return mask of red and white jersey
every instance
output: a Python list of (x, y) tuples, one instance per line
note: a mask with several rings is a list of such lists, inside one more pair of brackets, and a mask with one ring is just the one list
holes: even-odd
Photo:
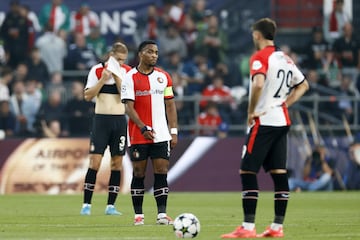
[[(99, 80), (101, 77), (103, 71), (106, 67), (106, 63), (105, 66), (101, 63), (97, 63), (99, 64), (94, 65), (90, 70), (87, 77), (87, 82), (85, 88), (90, 88), (96, 85), (96, 84)], [(123, 64), (121, 65), (121, 69), (122, 81), (125, 77), (125, 75), (131, 68), (131, 67), (125, 64)], [(105, 85), (114, 85), (116, 84), (114, 79), (112, 76), (110, 79), (106, 81)]]
[(128, 128), (129, 136), (128, 140), (130, 145), (137, 144), (145, 144), (168, 141), (172, 140), (169, 131), (166, 116), (165, 99), (170, 99), (174, 97), (172, 87), (172, 80), (169, 74), (160, 68), (155, 67), (153, 71), (147, 75), (143, 74), (134, 68), (127, 73), (125, 78), (122, 82), (121, 98), (123, 101), (127, 100), (134, 101), (134, 107), (140, 118), (144, 123), (146, 125), (152, 127), (155, 133), (155, 140), (146, 140), (139, 129), (133, 121), (129, 118)]
[(285, 54), (274, 46), (269, 46), (257, 52), (250, 58), (250, 97), (251, 95), (251, 86), (254, 75), (259, 74), (263, 74), (265, 77), (265, 83), (260, 97), (255, 109), (255, 113), (265, 113), (259, 117), (259, 121), (260, 125), (275, 126), (283, 126), (290, 125), (291, 123), (287, 108), (284, 103), (292, 88), (297, 85), (302, 83), (304, 81), (305, 77), (290, 58)]

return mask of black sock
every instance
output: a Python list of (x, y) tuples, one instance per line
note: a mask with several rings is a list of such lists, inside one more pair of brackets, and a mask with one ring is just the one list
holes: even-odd
[(274, 194), (274, 206), (275, 214), (274, 223), (283, 224), (288, 202), (290, 192), (289, 191), (288, 181), (288, 177), (286, 173), (282, 174), (271, 174), (274, 184), (275, 193)]
[(244, 215), (244, 222), (255, 223), (255, 216), (258, 197), (258, 192), (257, 176), (254, 174), (241, 174), (242, 184), (243, 188), (242, 193), (242, 200)]
[(111, 173), (109, 181), (108, 190), (108, 197), (107, 204), (110, 205), (114, 205), (120, 189), (121, 173), (119, 170), (112, 170)]
[(96, 180), (97, 171), (92, 169), (88, 168), (88, 170), (85, 177), (84, 190), (84, 198), (83, 202), (89, 204), (91, 204), (92, 197), (95, 186)]
[(167, 199), (169, 190), (167, 180), (167, 174), (154, 174), (154, 194), (153, 192), (157, 205), (158, 213), (166, 213)]
[(143, 206), (144, 191), (145, 193), (144, 184), (144, 177), (141, 177), (141, 178), (133, 176), (131, 184), (131, 192), (133, 207), (136, 215), (137, 214), (141, 214), (143, 213), (142, 204)]

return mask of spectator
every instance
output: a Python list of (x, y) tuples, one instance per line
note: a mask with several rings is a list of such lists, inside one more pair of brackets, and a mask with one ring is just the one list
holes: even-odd
[(176, 0), (174, 4), (170, 7), (168, 14), (170, 19), (171, 24), (173, 24), (177, 29), (181, 31), (184, 27), (185, 17), (185, 2), (182, 0)]
[(94, 64), (98, 63), (98, 59), (94, 51), (87, 46), (85, 37), (83, 34), (79, 33), (75, 33), (74, 36), (74, 43), (70, 44), (67, 57), (65, 60), (66, 68), (68, 70), (89, 70)]
[(27, 19), (20, 15), (20, 4), (15, 0), (10, 2), (10, 10), (7, 14), (1, 26), (0, 31), (0, 35), (4, 42), (4, 48), (8, 56), (8, 65), (14, 69), (18, 63), (23, 61), (26, 59), (28, 51), (29, 33), (29, 27), (27, 23)]
[(312, 31), (312, 38), (308, 44), (307, 43), (306, 51), (307, 49), (305, 64), (305, 68), (317, 70), (327, 72), (329, 69), (332, 59), (331, 49), (329, 44), (324, 38), (322, 29), (319, 27), (314, 27)]
[(354, 105), (352, 100), (347, 98), (353, 98), (356, 96), (351, 86), (352, 82), (352, 79), (350, 75), (343, 75), (341, 79), (340, 86), (336, 87), (335, 90), (339, 92), (339, 96), (337, 96), (338, 100), (338, 109), (340, 109), (332, 114), (339, 116), (338, 117), (340, 120), (343, 114), (346, 117), (349, 122), (352, 122), (354, 118), (354, 113), (353, 108), (354, 110)]
[(333, 8), (330, 14), (325, 16), (323, 24), (323, 30), (325, 38), (331, 45), (335, 40), (343, 35), (342, 31), (345, 24), (351, 22), (351, 19), (349, 15), (344, 9), (344, 0), (333, 0)]
[(0, 101), (4, 101), (4, 100), (8, 101), (10, 98), (10, 94), (9, 85), (13, 78), (13, 72), (11, 68), (9, 67), (6, 67), (2, 68), (0, 79)]
[(45, 86), (48, 82), (50, 77), (49, 74), (47, 66), (43, 60), (41, 59), (40, 52), (38, 48), (33, 48), (30, 55), (30, 58), (26, 61), (26, 65), (28, 69), (28, 73), (27, 78), (29, 79), (33, 79), (35, 80), (43, 86)]
[(42, 8), (39, 15), (39, 20), (41, 25), (43, 29), (46, 29), (56, 33), (60, 31), (67, 32), (69, 32), (70, 28), (70, 12), (68, 8), (65, 4), (62, 3), (62, 0), (52, 0), (52, 2), (50, 3), (46, 3)]
[(61, 132), (62, 132), (61, 128), (61, 124), (60, 121), (53, 119), (48, 122), (47, 122), (44, 120), (41, 121), (42, 133), (42, 137), (51, 138), (56, 138), (61, 137)]
[(42, 102), (42, 94), (40, 90), (37, 86), (38, 86), (38, 84), (37, 80), (33, 80), (29, 79), (25, 84), (26, 100), (23, 104), (23, 114), (26, 119), (27, 130), (26, 133), (30, 135), (31, 135), (35, 134), (36, 130), (34, 127), (35, 121), (36, 121), (36, 117)]
[(195, 45), (198, 34), (198, 32), (196, 28), (196, 26), (192, 18), (188, 15), (186, 15), (184, 24), (184, 28), (182, 32), (182, 37), (184, 40), (186, 44), (187, 48), (187, 57), (189, 58), (193, 58), (195, 54)]
[[(38, 131), (40, 130), (40, 132), (36, 133), (42, 135), (42, 125), (43, 127), (42, 121), (44, 121), (47, 123), (51, 121), (52, 120), (57, 120), (60, 124), (60, 129), (62, 129), (64, 125), (64, 117), (63, 115), (64, 111), (64, 107), (62, 103), (61, 92), (57, 89), (52, 89), (49, 96), (47, 100), (41, 104), (40, 108), (36, 117), (36, 121), (35, 126), (36, 126)], [(61, 133), (61, 136), (63, 136), (63, 133)]]
[(201, 30), (206, 29), (206, 27), (204, 21), (205, 15), (206, 9), (205, 11), (206, 5), (206, 0), (193, 0), (190, 7), (189, 14), (189, 15), (195, 24), (196, 28), (196, 29)]
[(24, 5), (19, 5), (19, 14), (25, 19), (26, 19), (27, 28), (28, 32), (28, 36), (27, 51), (26, 53), (29, 55), (34, 46), (35, 40), (35, 31), (33, 21), (29, 18), (29, 14), (30, 10), (28, 6)]
[(178, 52), (179, 56), (180, 55), (181, 59), (184, 59), (187, 55), (187, 50), (186, 45), (184, 40), (181, 36), (178, 29), (173, 25), (171, 23), (166, 29), (165, 33), (161, 34), (158, 39), (159, 43), (159, 53), (161, 53), (161, 56), (159, 56), (159, 59), (162, 59), (162, 63), (166, 62), (170, 59), (168, 57), (170, 53), (174, 52)]
[(71, 30), (75, 33), (79, 33), (84, 35), (87, 36), (90, 34), (92, 28), (100, 27), (99, 26), (100, 21), (98, 16), (95, 12), (91, 11), (89, 5), (86, 3), (82, 3), (79, 9), (76, 13), (72, 15), (71, 20)]
[(23, 81), (15, 81), (12, 87), (13, 91), (11, 95), (9, 103), (10, 103), (10, 108), (11, 112), (15, 115), (16, 119), (16, 127), (15, 134), (19, 136), (25, 136), (29, 134), (27, 127), (27, 121), (26, 117), (24, 113), (25, 108), (24, 110), (25, 105), (28, 105), (27, 101), (28, 101), (27, 97), (28, 97), (25, 90), (25, 86)]
[(143, 20), (138, 20), (143, 24), (139, 24), (139, 28), (143, 27), (145, 28), (141, 30), (142, 32), (141, 37), (144, 39), (150, 39), (155, 41), (158, 39), (159, 33), (159, 29), (161, 25), (159, 14), (157, 9), (155, 5), (154, 4), (150, 4), (147, 9), (147, 14), (145, 19)]
[(219, 113), (216, 103), (209, 102), (206, 107), (204, 112), (201, 112), (199, 116), (198, 117), (198, 123), (200, 127), (200, 133), (198, 134), (205, 136), (216, 136), (218, 128), (222, 122), (222, 119)]
[(50, 75), (56, 72), (61, 72), (64, 70), (64, 66), (63, 62), (65, 57), (67, 53), (66, 42), (61, 38), (51, 31), (51, 26), (47, 25), (44, 30), (44, 32), (37, 40), (35, 44), (38, 49), (39, 49), (41, 58), (47, 66)]
[(214, 15), (210, 15), (208, 23), (208, 27), (206, 30), (200, 31), (196, 42), (196, 49), (197, 53), (200, 53), (206, 56), (213, 65), (215, 65), (220, 62), (225, 62), (225, 53), (228, 47), (227, 36), (219, 27), (218, 22), (218, 18)]
[(343, 29), (344, 33), (342, 37), (338, 38), (333, 45), (333, 50), (340, 69), (342, 69), (342, 72), (348, 74), (352, 74), (353, 81), (355, 81), (357, 74), (360, 69), (360, 59), (359, 61), (360, 55), (359, 53), (360, 49), (360, 42), (353, 33), (353, 27), (351, 23), (345, 23)]
[(196, 55), (195, 55), (193, 59), (188, 59), (190, 60), (185, 61), (182, 71), (182, 77), (186, 80), (187, 90), (187, 95), (201, 94), (201, 93), (203, 89), (205, 85), (206, 87), (206, 78), (214, 75), (214, 70), (212, 66), (208, 61), (208, 60), (205, 55), (198, 54)]
[[(3, 135), (4, 133), (4, 137), (7, 138), (14, 136), (16, 129), (16, 117), (10, 110), (9, 102), (6, 100), (0, 100), (0, 133), (1, 131)], [(1, 141), (1, 137), (0, 139)]]
[(106, 59), (107, 47), (106, 41), (104, 37), (101, 35), (100, 28), (98, 27), (94, 27), (90, 29), (90, 33), (86, 38), (86, 43), (88, 47), (94, 51), (98, 59)]
[(79, 81), (74, 81), (72, 84), (72, 97), (65, 105), (64, 111), (67, 118), (67, 122), (66, 126), (70, 137), (79, 136), (87, 136), (90, 130), (90, 126), (92, 115), (94, 112), (95, 103), (91, 101), (85, 101), (84, 96), (84, 84)]
[[(181, 76), (178, 72), (172, 72), (171, 75), (172, 80), (173, 84), (173, 88), (174, 94), (176, 101), (175, 101), (177, 112), (182, 113), (178, 115), (178, 124), (183, 125), (191, 124), (194, 123), (194, 118), (192, 105), (190, 101), (185, 101), (183, 100), (184, 96), (186, 93), (186, 89), (184, 85), (184, 81)], [(179, 133), (184, 135), (184, 130)], [(187, 134), (186, 132), (185, 135)]]
[(215, 76), (213, 79), (212, 84), (208, 85), (202, 92), (202, 99), (200, 103), (200, 105), (204, 110), (209, 103), (209, 101), (210, 101), (217, 104), (217, 107), (222, 120), (229, 123), (231, 120), (232, 111), (236, 109), (236, 104), (231, 94), (231, 90), (228, 86), (224, 85), (224, 81), (222, 77), (220, 76)]
[(289, 179), (289, 185), (290, 191), (303, 191), (301, 190), (312, 191), (325, 190), (329, 191), (333, 190), (333, 182), (332, 177), (333, 171), (331, 167), (330, 167), (333, 163), (333, 159), (329, 158), (326, 154), (326, 148), (323, 146), (317, 146), (314, 150), (311, 156), (306, 160), (303, 171), (303, 175), (302, 179), (299, 179), (291, 177)]
[(344, 182), (346, 186), (347, 190), (359, 190), (360, 188), (360, 153), (360, 144), (359, 142), (355, 142), (350, 146), (349, 151), (349, 159), (345, 174), (344, 175)]

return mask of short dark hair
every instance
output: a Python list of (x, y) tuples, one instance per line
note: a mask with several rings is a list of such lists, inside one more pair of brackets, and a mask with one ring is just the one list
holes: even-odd
[(157, 43), (155, 41), (151, 40), (146, 40), (144, 41), (140, 44), (138, 48), (138, 52), (140, 52), (148, 45), (156, 45)]
[(270, 40), (274, 40), (275, 35), (276, 31), (276, 22), (269, 18), (262, 18), (255, 22), (252, 26), (252, 30), (254, 31), (258, 31), (262, 34), (265, 39)]

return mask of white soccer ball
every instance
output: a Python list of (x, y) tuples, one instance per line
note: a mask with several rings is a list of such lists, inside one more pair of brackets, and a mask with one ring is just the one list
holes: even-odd
[(197, 236), (199, 234), (200, 230), (200, 222), (196, 216), (191, 213), (183, 213), (181, 214), (175, 218), (173, 226), (174, 232), (177, 238), (193, 238)]

